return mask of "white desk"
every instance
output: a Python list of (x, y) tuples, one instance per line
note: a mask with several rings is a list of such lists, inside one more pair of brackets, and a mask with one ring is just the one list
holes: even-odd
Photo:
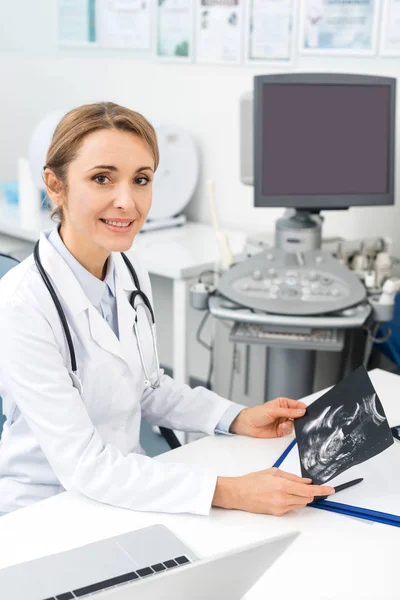
[[(212, 268), (219, 257), (219, 252), (215, 234), (211, 226), (199, 223), (190, 222), (183, 226), (169, 229), (146, 232), (137, 236), (133, 247), (138, 250), (150, 274), (173, 279), (173, 358), (172, 363), (174, 378), (181, 383), (189, 383), (188, 365), (188, 345), (187, 341), (188, 331), (188, 280), (198, 276), (205, 269)], [(31, 242), (36, 242), (41, 232), (52, 228), (55, 224), (46, 212), (39, 213), (36, 219), (29, 220), (29, 224), (20, 220), (18, 206), (0, 202), (0, 233)], [(246, 234), (242, 232), (227, 232), (233, 254), (239, 254), (244, 249)]]
[[(0, 568), (49, 554), (73, 548), (97, 540), (155, 523), (165, 523), (200, 556), (207, 556), (291, 530), (300, 530), (302, 534), (247, 595), (246, 600), (300, 600), (357, 600), (361, 599), (380, 600), (399, 598), (398, 574), (400, 557), (400, 530), (394, 527), (373, 523), (310, 508), (306, 508), (279, 518), (213, 508), (209, 517), (134, 512), (103, 505), (68, 492), (0, 518)], [(221, 475), (231, 476), (270, 467), (288, 444), (289, 439), (258, 440), (236, 436), (216, 436), (205, 438), (159, 457), (159, 461), (168, 462), (201, 463), (217, 467)], [(400, 423), (400, 377), (376, 369), (371, 376), (385, 409), (391, 425)], [(308, 397), (313, 400), (318, 394)]]

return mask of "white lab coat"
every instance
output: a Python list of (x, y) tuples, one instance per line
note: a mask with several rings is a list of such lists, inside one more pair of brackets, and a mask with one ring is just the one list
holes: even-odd
[[(161, 388), (145, 390), (143, 373), (133, 327), (135, 312), (127, 300), (135, 287), (121, 256), (112, 254), (116, 269), (116, 292), (120, 340), (87, 298), (70, 268), (47, 239), (47, 234), (42, 234), (40, 240), (41, 261), (54, 287), (67, 318), (74, 344), (83, 393), (73, 386), (68, 348), (58, 314), (31, 256), (13, 269), (0, 282), (0, 393), (7, 418), (0, 447), (0, 511), (8, 512), (66, 490), (74, 490), (101, 502), (130, 509), (151, 511), (208, 513), (215, 488), (217, 474), (200, 466), (162, 463), (145, 455), (138, 442), (142, 414), (151, 423), (180, 430), (212, 433), (230, 402), (203, 388), (191, 389), (162, 374)], [(151, 329), (141, 309), (139, 317), (141, 339), (147, 368), (154, 363)], [(132, 250), (130, 257), (143, 291), (151, 298), (150, 279), (140, 260)]]

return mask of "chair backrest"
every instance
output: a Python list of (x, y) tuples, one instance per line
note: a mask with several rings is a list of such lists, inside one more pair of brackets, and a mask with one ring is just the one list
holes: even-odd
[(10, 269), (17, 265), (20, 261), (13, 257), (0, 253), (0, 278), (4, 276)]
[[(4, 276), (10, 269), (17, 265), (20, 261), (13, 257), (0, 253), (0, 278)], [(3, 426), (5, 421), (5, 417), (2, 413), (2, 400), (0, 396), (0, 439), (2, 434)]]
[(3, 429), (3, 426), (6, 419), (2, 412), (2, 399), (0, 396), (0, 440), (1, 438), (2, 433)]
[(383, 323), (379, 329), (377, 338), (384, 338), (388, 337), (386, 341), (375, 344), (375, 348), (385, 355), (399, 367), (400, 367), (400, 293), (396, 293), (393, 316), (392, 320), (386, 323)]

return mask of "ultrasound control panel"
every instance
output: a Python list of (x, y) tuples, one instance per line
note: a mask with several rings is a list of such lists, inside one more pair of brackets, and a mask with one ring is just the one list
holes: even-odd
[(236, 303), (246, 307), (277, 314), (290, 315), (313, 315), (339, 311), (362, 302), (366, 296), (366, 291), (358, 277), (329, 254), (320, 250), (313, 250), (302, 253), (288, 253), (279, 249), (272, 249), (253, 256), (238, 264), (222, 275), (219, 281), (218, 289), (219, 293)]

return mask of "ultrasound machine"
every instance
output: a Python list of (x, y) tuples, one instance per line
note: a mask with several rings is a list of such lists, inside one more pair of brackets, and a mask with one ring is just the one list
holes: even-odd
[[(268, 358), (260, 368), (265, 374), (264, 401), (280, 395), (299, 398), (312, 392), (318, 352), (344, 353), (348, 332), (363, 329), (366, 333), (362, 360), (367, 361), (379, 325), (392, 318), (395, 295), (400, 288), (400, 280), (393, 277), (389, 239), (378, 237), (353, 243), (340, 239), (328, 245), (323, 239), (321, 211), (342, 210), (350, 207), (394, 204), (395, 119), (396, 81), (392, 78), (347, 74), (299, 74), (258, 75), (254, 79), (254, 93), (243, 98), (241, 104), (241, 180), (254, 187), (254, 207), (286, 207), (286, 214), (276, 222), (274, 243), (252, 239), (256, 250), (241, 257), (219, 275), (215, 288), (209, 285), (206, 303), (198, 302), (202, 281), (192, 289), (192, 304), (208, 311), (229, 330), (229, 340), (248, 357), (249, 349), (262, 345)], [(242, 370), (244, 379), (251, 377), (250, 366)], [(223, 353), (214, 351), (214, 361), (221, 361)], [(221, 363), (214, 373), (226, 371)]]

